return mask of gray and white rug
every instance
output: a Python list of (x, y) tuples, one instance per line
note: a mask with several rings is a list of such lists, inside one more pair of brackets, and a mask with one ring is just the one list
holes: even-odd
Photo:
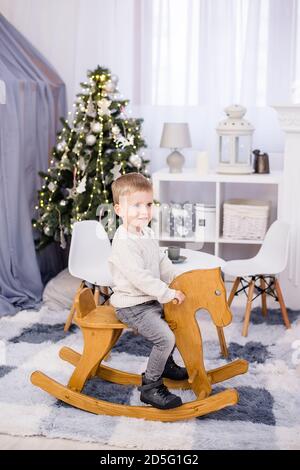
[[(300, 312), (288, 311), (293, 329), (285, 330), (278, 310), (270, 311), (266, 322), (262, 317), (260, 309), (256, 308), (252, 313), (248, 339), (241, 336), (242, 312), (234, 312), (234, 322), (224, 330), (232, 359), (245, 357), (250, 363), (249, 372), (214, 387), (214, 392), (227, 387), (236, 387), (241, 398), (237, 405), (197, 419), (173, 423), (161, 423), (128, 418), (93, 415), (63, 404), (30, 383), (30, 374), (35, 370), (40, 370), (62, 383), (66, 383), (74, 367), (58, 358), (58, 351), (64, 344), (80, 352), (82, 347), (81, 333), (75, 326), (67, 336), (62, 330), (68, 311), (53, 312), (44, 307), (39, 311), (23, 311), (12, 317), (0, 318), (0, 433), (26, 436), (41, 435), (50, 438), (65, 438), (133, 449), (300, 449)], [(129, 331), (122, 336), (114, 349), (108, 362), (110, 366), (137, 373), (144, 371), (151, 345)], [(99, 379), (94, 379), (85, 386), (85, 392), (96, 397), (126, 404), (140, 404), (137, 388), (106, 383)], [(199, 311), (198, 316), (204, 341), (205, 362), (208, 369), (218, 367), (226, 361), (220, 357), (216, 332), (205, 311)], [(177, 392), (185, 402), (194, 398), (190, 391)], [(180, 358), (175, 351), (175, 358), (180, 363)]]

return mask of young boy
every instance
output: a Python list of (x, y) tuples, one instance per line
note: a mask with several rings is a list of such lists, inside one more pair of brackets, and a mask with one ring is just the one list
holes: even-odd
[(175, 346), (175, 337), (164, 318), (162, 305), (176, 299), (180, 305), (185, 299), (184, 293), (167, 287), (176, 276), (172, 264), (166, 254), (160, 254), (158, 242), (155, 238), (154, 233), (148, 225), (152, 218), (153, 193), (152, 184), (142, 175), (138, 173), (130, 173), (116, 179), (112, 184), (113, 203), (116, 214), (121, 217), (123, 222), (116, 231), (112, 244), (112, 253), (109, 259), (109, 263), (113, 281), (113, 293), (109, 300), (116, 310), (117, 317), (123, 322), (153, 343), (146, 370), (142, 377), (141, 396), (141, 401), (161, 409), (174, 408), (182, 404), (181, 398), (171, 393), (163, 383), (162, 378), (170, 378), (174, 380), (182, 380), (188, 378), (186, 369), (177, 365), (172, 358), (172, 352)]

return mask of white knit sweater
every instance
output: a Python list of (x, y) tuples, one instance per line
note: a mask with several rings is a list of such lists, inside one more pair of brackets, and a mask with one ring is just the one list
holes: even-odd
[(112, 305), (117, 308), (134, 306), (150, 300), (157, 300), (162, 304), (167, 303), (174, 299), (176, 291), (167, 287), (176, 276), (173, 266), (166, 253), (161, 253), (153, 231), (150, 227), (145, 227), (141, 235), (130, 233), (122, 224), (116, 231), (112, 244), (112, 253), (108, 260), (113, 280), (113, 293), (110, 299)]

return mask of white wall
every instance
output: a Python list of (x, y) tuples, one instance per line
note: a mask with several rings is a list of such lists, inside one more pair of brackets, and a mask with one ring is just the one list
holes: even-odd
[[(66, 84), (68, 97), (68, 106), (71, 110), (75, 94), (80, 91), (79, 82), (85, 80), (87, 69), (93, 69), (97, 64), (107, 66), (119, 77), (119, 90), (131, 101), (134, 88), (134, 69), (133, 54), (134, 32), (129, 27), (125, 34), (127, 16), (132, 15), (133, 0), (0, 0), (0, 12), (49, 60)], [(217, 163), (217, 141), (215, 125), (226, 116), (222, 112), (201, 106), (171, 107), (131, 106), (133, 115), (144, 118), (143, 132), (148, 146), (145, 156), (151, 160), (150, 170), (154, 171), (164, 166), (168, 150), (159, 148), (160, 139), (163, 123), (169, 121), (189, 121), (193, 148), (184, 150), (187, 168), (195, 166), (194, 149), (209, 150), (210, 166), (215, 167)], [(271, 154), (271, 169), (281, 169), (283, 161), (279, 154), (284, 152), (284, 135), (280, 128), (275, 110), (269, 107), (249, 109), (246, 116), (255, 126), (253, 146)], [(244, 256), (238, 249), (234, 252), (233, 257)], [(93, 18), (90, 31), (85, 25), (89, 24), (89, 18)], [(204, 134), (203, 127), (209, 121), (208, 131)], [(99, 19), (99, 29), (95, 28), (95, 18)]]
[[(71, 110), (75, 94), (80, 91), (80, 81), (85, 81), (87, 69), (93, 69), (97, 64), (107, 66), (119, 77), (119, 90), (128, 100), (133, 100), (135, 74), (134, 53), (135, 32), (125, 26), (130, 23), (135, 0), (0, 0), (0, 11), (52, 64), (66, 84), (69, 110)], [(200, 106), (169, 107), (131, 106), (133, 115), (144, 118), (144, 135), (148, 145), (147, 155), (151, 160), (151, 170), (153, 171), (165, 165), (167, 150), (159, 148), (160, 137), (164, 121), (187, 121), (190, 125), (193, 149), (209, 150), (211, 160), (210, 165), (215, 168), (217, 162), (215, 125), (226, 116), (222, 111)], [(270, 153), (283, 153), (284, 138), (274, 109), (267, 107), (249, 109), (246, 116), (254, 125), (256, 129), (253, 142), (254, 148), (259, 148)], [(188, 166), (194, 166), (194, 155), (192, 149), (186, 149), (185, 153)], [(99, 28), (95, 27), (95, 18), (98, 19)], [(281, 164), (275, 158), (276, 167)], [(91, 30), (87, 27), (91, 22)], [(207, 129), (204, 134), (203, 127)]]
[(134, 79), (134, 31), (125, 25), (131, 22), (135, 0), (0, 0), (0, 11), (51, 63), (64, 81), (67, 87), (69, 109), (71, 109), (75, 94), (80, 92), (80, 82), (85, 81), (87, 69), (93, 69), (98, 65), (106, 66), (120, 77), (120, 90), (129, 100)]

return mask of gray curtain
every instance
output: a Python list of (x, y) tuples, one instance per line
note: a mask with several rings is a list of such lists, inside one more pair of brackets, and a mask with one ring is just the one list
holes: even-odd
[(32, 45), (0, 14), (0, 77), (6, 84), (6, 104), (0, 106), (0, 315), (13, 314), (20, 309), (37, 307), (41, 299), (43, 287), (39, 266), (34, 246), (31, 218), (35, 215), (36, 191), (42, 186), (38, 171), (47, 169), (49, 152), (55, 143), (56, 133), (61, 126), (58, 117), (66, 115), (66, 96), (64, 83), (50, 65)]

